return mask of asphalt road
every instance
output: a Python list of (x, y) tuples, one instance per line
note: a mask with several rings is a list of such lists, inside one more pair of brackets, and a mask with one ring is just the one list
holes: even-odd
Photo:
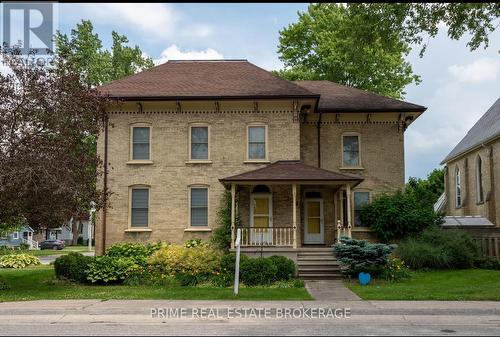
[[(500, 302), (377, 301), (349, 301), (333, 302), (311, 301), (298, 302), (202, 301), (124, 301), (73, 300), (69, 301), (0, 302), (0, 335), (260, 335), (425, 335), (500, 335)], [(302, 318), (296, 317), (277, 317), (282, 308), (293, 308), (302, 310), (319, 308), (328, 309), (334, 308), (345, 314), (348, 308), (350, 313), (349, 318), (321, 317)], [(238, 318), (233, 313), (251, 312), (252, 308), (261, 312), (268, 310), (269, 316)], [(158, 315), (159, 308), (166, 313), (171, 309), (185, 309), (185, 315), (181, 315), (179, 310), (175, 318), (170, 314)], [(217, 316), (210, 316), (209, 309), (217, 310)]]
[[(54, 251), (54, 255), (39, 256), (39, 258), (42, 264), (48, 265), (49, 264), (59, 257), (68, 253), (56, 253), (59, 251)], [(94, 256), (95, 253), (93, 251), (91, 252), (85, 251), (87, 252), (78, 252), (86, 256)]]

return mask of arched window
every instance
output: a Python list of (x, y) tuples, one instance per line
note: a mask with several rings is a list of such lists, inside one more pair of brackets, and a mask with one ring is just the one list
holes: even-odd
[(461, 198), (461, 185), (460, 170), (458, 166), (458, 164), (455, 169), (455, 195), (456, 207), (461, 207), (461, 203), (462, 199)]
[(483, 192), (482, 171), (482, 160), (480, 156), (478, 154), (476, 161), (476, 193), (477, 197), (476, 199), (478, 203), (480, 203), (484, 201)]

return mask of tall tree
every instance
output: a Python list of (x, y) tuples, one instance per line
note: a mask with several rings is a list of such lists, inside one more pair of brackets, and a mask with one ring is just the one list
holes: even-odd
[(97, 86), (109, 82), (154, 66), (152, 59), (144, 55), (140, 48), (137, 46), (132, 47), (127, 45), (129, 42), (128, 38), (113, 31), (112, 36), (113, 43), (110, 50), (105, 49), (97, 33), (94, 33), (93, 26), (90, 21), (82, 20), (71, 32), (70, 36), (58, 32), (56, 35), (56, 50), (59, 55), (70, 61), (81, 74), (86, 83), (92, 86)]
[(472, 36), (467, 45), (473, 51), (482, 45), (486, 48), (489, 43), (489, 34), (499, 26), (495, 22), (500, 16), (500, 3), (349, 3), (347, 4), (311, 4), (306, 12), (299, 13), (298, 21), (281, 30), (278, 50), (286, 68), (276, 73), (281, 76), (290, 79), (325, 79), (398, 98), (403, 98), (405, 86), (411, 83), (420, 83), (420, 78), (414, 74), (411, 66), (405, 59), (414, 44), (421, 46), (420, 55), (423, 56), (429, 40), (437, 35), (440, 26), (446, 26), (448, 36), (453, 39), (458, 39), (468, 33)]
[(75, 214), (85, 211), (92, 200), (99, 207), (105, 192), (97, 189), (95, 183), (102, 170), (102, 164), (93, 149), (92, 135), (97, 135), (103, 128), (104, 110), (109, 101), (81, 80), (81, 75), (71, 60), (66, 60), (56, 56), (53, 67), (44, 67), (25, 62), (24, 58), (16, 51), (12, 52), (2, 49), (3, 60), (10, 69), (10, 73), (0, 73), (0, 165), (0, 228), (6, 228), (20, 222), (27, 223), (34, 228), (42, 226), (58, 226)]
[(413, 177), (410, 177), (406, 185), (405, 192), (414, 195), (421, 205), (432, 208), (434, 204), (440, 196), (444, 191), (444, 169), (440, 169), (436, 168), (431, 172), (427, 175), (426, 179), (422, 179)]
[(280, 41), (278, 50), (287, 69), (279, 73), (283, 77), (291, 79), (325, 79), (346, 85), (368, 90), (384, 95), (400, 98), (404, 94), (403, 90), (405, 86), (413, 82), (419, 83), (419, 77), (413, 74), (412, 66), (404, 59), (410, 50), (409, 44), (402, 39), (399, 33), (380, 26), (382, 13), (357, 11), (353, 6), (333, 3), (310, 4), (307, 11), (299, 14), (298, 22), (291, 24), (280, 32)]

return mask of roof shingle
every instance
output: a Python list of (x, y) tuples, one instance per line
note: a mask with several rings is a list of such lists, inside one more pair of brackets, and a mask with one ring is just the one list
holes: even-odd
[(363, 178), (357, 176), (334, 172), (332, 171), (304, 164), (304, 163), (298, 160), (283, 160), (274, 162), (264, 167), (240, 174), (220, 179), (221, 182), (245, 181), (252, 182), (272, 182), (301, 181), (348, 181), (356, 183), (363, 181)]
[(322, 80), (317, 80), (313, 81), (294, 81), (299, 85), (310, 91), (321, 95), (318, 110), (324, 112), (424, 112), (426, 107), (379, 95), (371, 92), (342, 85), (330, 81)]
[(443, 164), (472, 149), (481, 144), (500, 136), (500, 97), (477, 122), (468, 132), (466, 135), (446, 157), (440, 164)]
[(292, 82), (279, 78), (271, 73), (245, 60), (212, 60), (208, 61), (169, 61), (153, 68), (104, 85), (99, 88), (102, 93), (107, 94), (114, 98), (131, 99), (137, 98), (148, 99), (188, 99), (219, 98), (302, 97), (315, 97), (319, 96)]

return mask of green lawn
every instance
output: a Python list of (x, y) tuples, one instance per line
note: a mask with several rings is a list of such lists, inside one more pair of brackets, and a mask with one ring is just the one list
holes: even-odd
[(131, 286), (117, 285), (113, 286), (79, 285), (55, 280), (53, 266), (39, 266), (20, 270), (8, 269), (0, 269), (0, 280), (4, 281), (10, 288), (6, 290), (0, 290), (0, 301), (16, 301), (50, 299), (180, 299), (214, 300), (223, 299), (248, 300), (308, 300), (312, 299), (305, 288), (287, 288), (283, 289), (267, 288), (241, 288), (238, 297), (233, 296), (231, 288), (170, 287), (152, 286)]
[(467, 270), (454, 270), (422, 272), (414, 272), (412, 278), (404, 281), (393, 283), (380, 281), (376, 281), (367, 286), (360, 286), (357, 282), (353, 281), (347, 284), (350, 289), (363, 299), (368, 300), (491, 300), (500, 301), (500, 271), (494, 270), (469, 269)]

